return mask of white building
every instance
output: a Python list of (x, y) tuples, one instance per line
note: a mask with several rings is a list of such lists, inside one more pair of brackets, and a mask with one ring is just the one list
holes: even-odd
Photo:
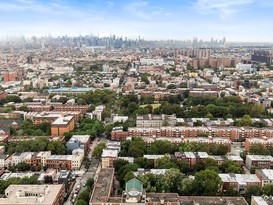
[(236, 65), (236, 68), (238, 72), (253, 72), (257, 71), (257, 70), (253, 64), (244, 64), (240, 63)]

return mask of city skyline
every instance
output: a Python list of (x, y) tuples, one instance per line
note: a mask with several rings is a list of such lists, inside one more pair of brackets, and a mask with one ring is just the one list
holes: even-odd
[(50, 35), (54, 36), (65, 35), (73, 36), (95, 34), (102, 36), (108, 36), (112, 33), (118, 36), (127, 36), (130, 38), (136, 38), (139, 36), (148, 40), (158, 40), (175, 39), (179, 40), (190, 39), (195, 36), (209, 41), (211, 37), (221, 39), (225, 36), (230, 41), (242, 41), (273, 42), (270, 35), (273, 31), (270, 21), (272, 17), (271, 10), (273, 6), (273, 0), (260, 1), (256, 0), (196, 0), (192, 1), (186, 0), (157, 1), (153, 0), (135, 0), (101, 1), (95, 0), (91, 1), (83, 0), (77, 1), (59, 0), (41, 1), (29, 0), (12, 0), (8, 2), (0, 2), (0, 17), (2, 20), (2, 27), (0, 32), (0, 36), (18, 36), (22, 35), (27, 36), (43, 36)]

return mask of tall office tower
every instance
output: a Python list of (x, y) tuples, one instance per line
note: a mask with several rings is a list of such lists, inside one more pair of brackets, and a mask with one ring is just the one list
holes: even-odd
[(33, 64), (32, 57), (33, 56), (28, 56), (27, 59), (27, 64)]
[(226, 37), (223, 37), (223, 42), (221, 43), (225, 44), (226, 42)]

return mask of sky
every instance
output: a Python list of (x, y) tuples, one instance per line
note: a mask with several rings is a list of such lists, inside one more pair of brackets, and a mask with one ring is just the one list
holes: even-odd
[(162, 40), (171, 39), (182, 40), (191, 39), (194, 37), (201, 38), (205, 40), (216, 39), (221, 39), (225, 36), (228, 41), (246, 41), (273, 42), (273, 0), (105, 0), (0, 0), (0, 36), (45, 36), (49, 35), (56, 36), (63, 35), (74, 36), (92, 34), (103, 36), (108, 36), (111, 34), (133, 38), (140, 36), (145, 39), (154, 40)]

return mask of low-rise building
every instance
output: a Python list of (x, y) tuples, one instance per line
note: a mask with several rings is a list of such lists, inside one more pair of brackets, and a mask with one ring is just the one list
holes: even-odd
[(41, 204), (46, 205), (62, 205), (64, 201), (64, 196), (65, 192), (64, 185), (10, 185), (5, 191), (5, 196), (4, 198), (0, 198), (0, 204), (5, 205), (37, 205)]
[[(101, 205), (107, 203), (105, 202), (109, 203), (110, 198), (113, 192), (114, 182), (114, 172), (115, 172), (113, 168), (102, 168), (98, 174), (97, 176), (97, 180), (95, 181), (93, 190), (90, 198), (89, 205)], [(116, 201), (115, 205), (117, 203)]]
[(262, 186), (261, 180), (254, 174), (218, 174), (221, 179), (223, 183), (222, 189), (226, 191), (227, 187), (231, 187), (236, 190), (241, 192), (245, 192), (248, 186)]
[(259, 179), (261, 180), (262, 184), (262, 186), (264, 186), (268, 184), (272, 184), (273, 182), (273, 169), (258, 169), (260, 170), (256, 170), (256, 174)]
[(84, 150), (85, 155), (87, 155), (88, 152), (90, 148), (90, 135), (73, 135), (70, 139), (66, 144), (67, 152), (69, 154), (71, 154), (73, 150), (78, 149), (80, 148)]
[(203, 161), (205, 159), (209, 157), (209, 155), (205, 152), (175, 152), (175, 157), (177, 161), (183, 161), (187, 162), (192, 168), (198, 161)]
[(251, 199), (251, 205), (272, 205), (273, 203), (273, 198), (270, 196), (252, 196)]
[(113, 162), (118, 159), (118, 150), (114, 150), (104, 149), (103, 150), (101, 158), (102, 164), (102, 168), (112, 168), (114, 167)]
[(65, 134), (63, 133), (69, 132), (73, 130), (74, 130), (75, 122), (74, 117), (72, 116), (68, 116), (64, 117), (60, 117), (54, 121), (51, 125), (51, 134), (54, 135), (58, 136), (62, 136)]
[(246, 158), (246, 163), (245, 161), (246, 166), (248, 169), (255, 168), (270, 169), (273, 163), (273, 157), (268, 155), (247, 155)]
[(102, 115), (103, 111), (105, 108), (105, 106), (103, 105), (102, 105), (95, 107), (95, 110), (91, 113), (86, 113), (87, 117), (91, 118), (89, 119), (93, 119), (97, 120), (102, 121)]
[(146, 115), (138, 115), (136, 118), (136, 126), (141, 128), (145, 128), (156, 127), (158, 128), (165, 125), (166, 126), (175, 126), (176, 122), (176, 115), (155, 115), (150, 114)]
[(128, 116), (114, 116), (113, 119), (113, 123), (120, 122), (118, 123), (123, 123), (127, 121), (128, 120)]
[(249, 151), (252, 145), (261, 145), (266, 148), (272, 147), (273, 145), (273, 138), (270, 138), (264, 137), (262, 138), (246, 138), (245, 143), (245, 147), (246, 151)]
[(111, 140), (122, 140), (126, 139), (129, 135), (128, 131), (123, 131), (123, 127), (115, 127), (112, 129), (111, 136)]

